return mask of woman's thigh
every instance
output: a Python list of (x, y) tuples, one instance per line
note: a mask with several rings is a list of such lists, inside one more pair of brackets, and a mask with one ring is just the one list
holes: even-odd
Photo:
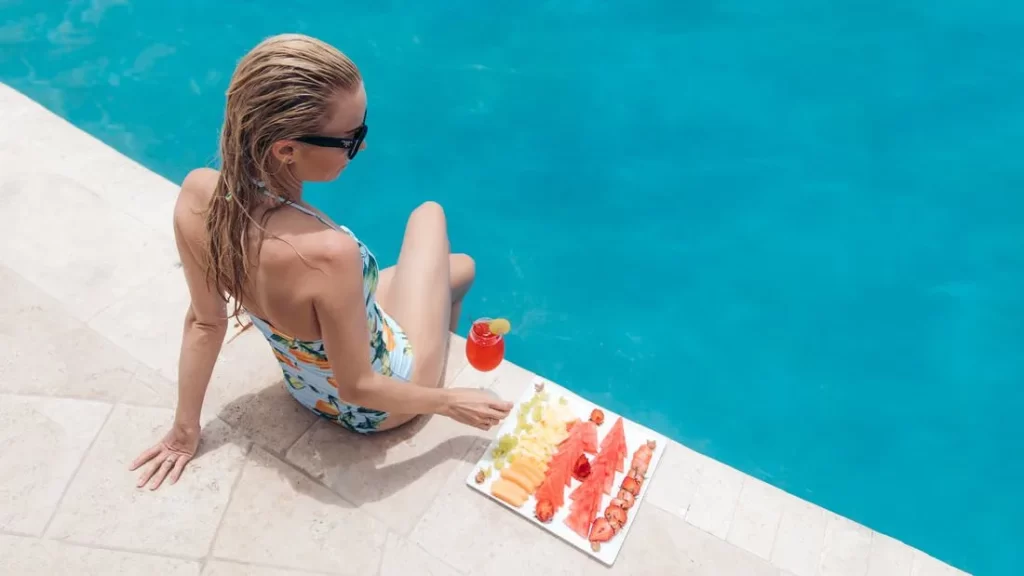
[[(450, 282), (450, 289), (453, 304), (462, 300), (471, 288), (475, 278), (475, 262), (468, 254), (458, 253), (449, 254)], [(388, 296), (391, 283), (395, 275), (398, 266), (390, 266), (380, 271), (378, 282), (377, 299), (383, 309), (390, 314), (391, 309), (388, 303)]]

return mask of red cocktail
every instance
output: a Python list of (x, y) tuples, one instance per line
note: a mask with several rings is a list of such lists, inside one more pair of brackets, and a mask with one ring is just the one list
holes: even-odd
[(470, 365), (476, 369), (485, 372), (495, 369), (503, 361), (505, 346), (503, 334), (492, 332), (491, 326), (492, 320), (485, 318), (474, 322), (469, 333), (466, 346), (466, 355)]

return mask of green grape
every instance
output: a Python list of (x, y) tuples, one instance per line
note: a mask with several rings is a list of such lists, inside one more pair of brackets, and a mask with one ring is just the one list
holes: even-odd
[(532, 410), (531, 416), (534, 421), (538, 422), (542, 419), (543, 415), (543, 407), (540, 405), (536, 405)]
[(559, 397), (559, 401), (558, 399), (559, 404), (563, 405), (564, 406), (568, 404), (568, 401), (566, 397)]
[(496, 470), (500, 470), (504, 468), (505, 464), (505, 458), (506, 457), (502, 456), (500, 457), (495, 459), (493, 463), (494, 469)]
[(509, 434), (505, 434), (499, 438), (498, 443), (498, 447), (502, 450), (503, 454), (508, 452), (515, 448), (518, 443), (518, 439), (515, 435)]
[(513, 453), (508, 455), (507, 460), (508, 464), (512, 464), (515, 460), (517, 456), (518, 455)]

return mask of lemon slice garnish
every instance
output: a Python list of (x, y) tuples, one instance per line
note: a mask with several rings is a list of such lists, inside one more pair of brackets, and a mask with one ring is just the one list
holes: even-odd
[(489, 321), (488, 328), (492, 334), (501, 335), (507, 334), (511, 328), (511, 323), (506, 319), (500, 318)]

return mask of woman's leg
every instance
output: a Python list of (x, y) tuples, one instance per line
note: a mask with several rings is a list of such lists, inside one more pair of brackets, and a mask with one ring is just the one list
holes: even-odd
[[(475, 278), (475, 262), (469, 255), (461, 253), (449, 254), (449, 262), (450, 276), (449, 281), (452, 301), (451, 316), (449, 330), (453, 333), (457, 328), (461, 314), (462, 301), (472, 286)], [(384, 309), (390, 314), (391, 308), (388, 304), (388, 295), (397, 267), (391, 266), (380, 271), (379, 275), (377, 297), (378, 301)]]
[[(457, 318), (452, 314), (461, 308), (461, 300), (470, 287), (474, 273), (473, 261), (467, 257), (453, 258), (450, 253), (446, 222), (442, 208), (436, 203), (428, 202), (414, 210), (408, 221), (398, 262), (386, 281), (378, 279), (378, 299), (387, 313), (398, 322), (411, 344), (414, 358), (413, 382), (426, 386), (443, 386), (450, 330)], [(381, 429), (393, 428), (411, 419), (411, 415), (392, 414), (381, 425)], [(453, 268), (453, 262), (459, 262), (459, 271)]]

